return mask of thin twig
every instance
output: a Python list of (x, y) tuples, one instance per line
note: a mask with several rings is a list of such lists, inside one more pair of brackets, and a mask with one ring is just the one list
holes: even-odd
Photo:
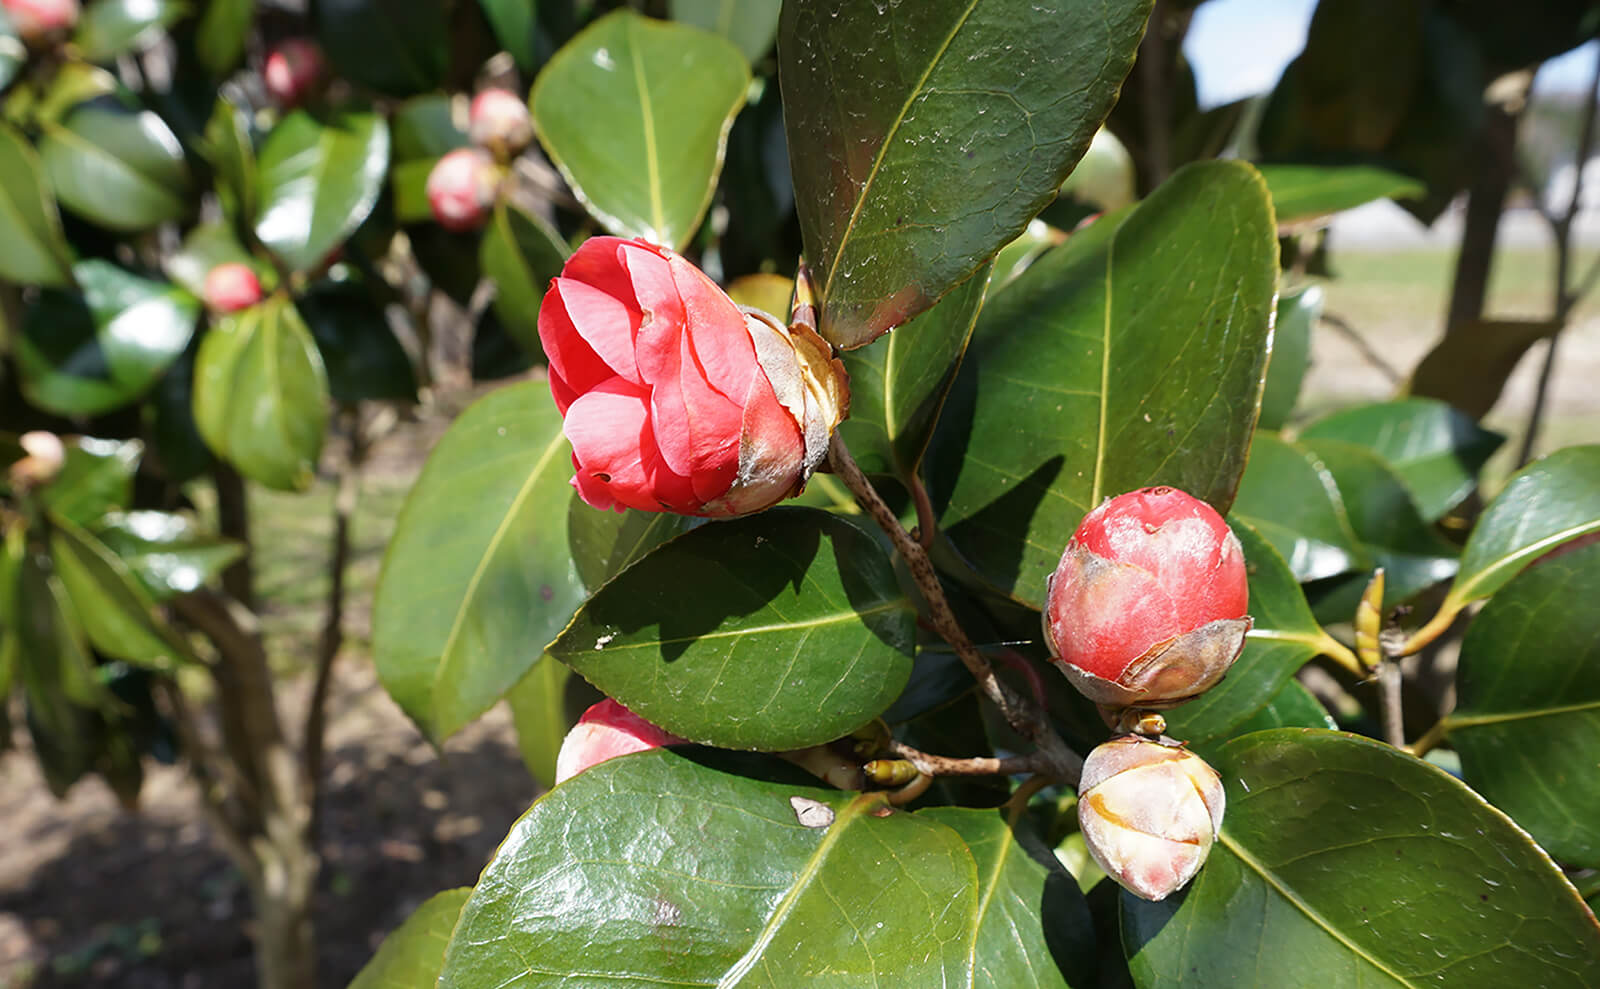
[(1362, 358), (1377, 370), (1392, 384), (1399, 384), (1405, 376), (1371, 346), (1357, 330), (1341, 317), (1331, 313), (1324, 312), (1320, 317), (1322, 321), (1346, 338), (1357, 350)]
[(936, 572), (923, 546), (911, 537), (853, 460), (840, 433), (836, 431), (830, 441), (829, 458), (834, 474), (850, 489), (862, 507), (887, 532), (927, 602), (934, 630), (950, 644), (985, 694), (992, 700), (1014, 730), (1038, 747), (1039, 769), (1062, 781), (1077, 782), (1083, 759), (1067, 747), (1049, 723), (1043, 711), (999, 679), (988, 660), (978, 651), (954, 617)]
[(1414, 743), (1405, 747), (1409, 753), (1419, 758), (1424, 756), (1443, 742), (1448, 733), (1448, 718), (1442, 718)]
[(1378, 668), (1377, 677), (1384, 734), (1390, 745), (1401, 749), (1405, 744), (1402, 701), (1403, 679), (1398, 661), (1387, 657)]
[(906, 484), (910, 490), (916, 510), (917, 518), (917, 528), (914, 534), (924, 549), (932, 549), (936, 528), (936, 519), (930, 498), (922, 479), (914, 470)]
[(964, 776), (1009, 775), (1042, 771), (1040, 752), (1025, 755), (1004, 757), (975, 757), (959, 758), (930, 754), (898, 741), (891, 740), (887, 746), (894, 754), (910, 763), (921, 773), (932, 776)]

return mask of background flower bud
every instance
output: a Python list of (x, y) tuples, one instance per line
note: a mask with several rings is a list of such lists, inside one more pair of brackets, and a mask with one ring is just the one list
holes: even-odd
[(1203, 760), (1170, 740), (1155, 741), (1126, 735), (1099, 745), (1086, 759), (1079, 787), (1078, 821), (1087, 849), (1098, 865), (1120, 885), (1144, 899), (1157, 902), (1186, 885), (1205, 862), (1223, 819), (1225, 796), (1219, 775)]
[(13, 487), (20, 490), (29, 490), (45, 485), (56, 478), (65, 464), (66, 449), (58, 435), (47, 431), (29, 431), (21, 435), (17, 441), (25, 455), (11, 464), (8, 469), (8, 478)]
[(514, 94), (504, 89), (487, 89), (478, 93), (471, 103), (469, 117), (469, 136), (473, 143), (490, 151), (500, 158), (509, 158), (524, 149), (534, 139), (530, 113), (526, 103)]
[(1048, 585), (1043, 631), (1057, 664), (1080, 691), (1096, 702), (1113, 707), (1175, 705), (1218, 683), (1240, 653), (1249, 627), (1247, 574), (1240, 544), (1221, 517), (1207, 504), (1175, 488), (1155, 486), (1108, 499), (1082, 520)]
[(207, 306), (217, 312), (227, 313), (247, 308), (259, 302), (262, 297), (262, 288), (256, 273), (246, 264), (231, 262), (215, 266), (208, 272), (203, 286), (204, 300)]
[(827, 343), (809, 329), (785, 326), (767, 314), (739, 308), (705, 274), (674, 252), (642, 241), (595, 236), (578, 248), (543, 299), (539, 320), (540, 339), (549, 358), (549, 382), (573, 449), (574, 485), (587, 503), (596, 508), (629, 508), (704, 516), (731, 516), (757, 511), (797, 493), (825, 454), (830, 434), (849, 404), (846, 376)]
[(283, 40), (269, 52), (264, 65), (263, 80), (267, 92), (274, 102), (285, 108), (297, 107), (322, 86), (327, 74), (326, 59), (319, 45), (310, 38), (297, 38)]
[(564, 739), (557, 759), (556, 780), (558, 784), (587, 769), (609, 759), (666, 745), (682, 743), (683, 739), (665, 731), (634, 714), (618, 702), (609, 698), (590, 707)]
[(27, 43), (38, 43), (53, 34), (64, 34), (76, 24), (80, 13), (79, 0), (0, 0), (0, 5), (6, 13), (17, 36)]
[(501, 174), (500, 170), (488, 153), (478, 148), (463, 148), (451, 151), (441, 157), (430, 172), (426, 185), (427, 198), (436, 221), (448, 230), (459, 232), (474, 230), (484, 224), (495, 201)]

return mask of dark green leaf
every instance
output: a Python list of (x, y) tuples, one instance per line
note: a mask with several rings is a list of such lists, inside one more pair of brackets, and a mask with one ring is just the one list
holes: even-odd
[(425, 160), (431, 162), (452, 150), (470, 145), (464, 119), (458, 119), (459, 100), (447, 94), (434, 93), (415, 97), (400, 105), (394, 112), (391, 122), (394, 162)]
[(42, 165), (31, 144), (9, 125), (0, 124), (0, 276), (15, 282), (53, 287), (71, 285), (70, 252), (63, 233), (53, 194), (45, 182)]
[(259, 173), (249, 121), (245, 114), (226, 98), (219, 98), (207, 123), (200, 150), (215, 171), (218, 197), (224, 209), (231, 218), (253, 219), (257, 211)]
[(1475, 418), (1481, 418), (1495, 406), (1510, 376), (1529, 348), (1559, 331), (1561, 325), (1551, 320), (1508, 319), (1504, 320), (1476, 320), (1455, 325), (1417, 365), (1407, 386), (1409, 394), (1440, 400)]
[(196, 362), (193, 403), (195, 421), (209, 448), (252, 480), (280, 490), (303, 490), (311, 484), (327, 425), (329, 393), (326, 373), (310, 333), (288, 298), (276, 296), (257, 306), (219, 318), (203, 338)]
[(341, 76), (390, 95), (407, 96), (439, 88), (450, 66), (452, 30), (445, 0), (407, 0), (402, 4), (379, 0), (319, 0), (313, 7), (317, 36)]
[(169, 671), (176, 663), (193, 659), (183, 640), (165, 621), (154, 615), (154, 603), (123, 562), (95, 537), (63, 517), (55, 517), (50, 542), (52, 563), (88, 639), (99, 653), (137, 665)]
[(321, 120), (304, 111), (297, 111), (278, 123), (262, 146), (259, 164), (259, 209), (254, 228), (261, 241), (295, 270), (313, 270), (356, 229), (370, 213), (382, 190), (389, 159), (389, 132), (382, 117), (368, 112), (342, 112)]
[(871, 536), (844, 519), (815, 509), (777, 508), (746, 518), (702, 526), (659, 547), (604, 585), (582, 608), (549, 650), (600, 689), (648, 720), (682, 737), (728, 748), (787, 749), (828, 742), (864, 724), (888, 708), (908, 680), (915, 641), (915, 608), (898, 587), (889, 558)]
[(209, 0), (198, 24), (195, 46), (197, 57), (208, 74), (218, 78), (226, 76), (237, 66), (244, 53), (256, 12), (256, 0)]
[(38, 494), (42, 506), (82, 526), (93, 526), (110, 510), (131, 507), (133, 477), (143, 451), (143, 445), (138, 440), (118, 441), (81, 437), (66, 441), (66, 459), (61, 473)]
[(108, 513), (93, 523), (93, 534), (124, 564), (152, 598), (159, 601), (203, 587), (244, 554), (244, 547), (238, 543), (209, 534), (187, 516), (157, 510)]
[(1019, 601), (1039, 607), (1046, 578), (1084, 514), (1106, 497), (1146, 485), (1173, 484), (1225, 510), (1234, 497), (1260, 393), (1277, 273), (1277, 245), (1264, 186), (1250, 167), (1235, 161), (1188, 165), (1132, 211), (1102, 218), (1049, 252), (986, 304), (930, 448), (926, 477), (942, 511), (941, 524), (961, 554), (989, 581)]
[(219, 222), (206, 222), (195, 226), (188, 233), (179, 249), (165, 259), (165, 269), (168, 276), (194, 296), (204, 299), (206, 278), (214, 267), (227, 263), (243, 264), (253, 269), (264, 286), (270, 286), (275, 279), (275, 274), (270, 267), (254, 258), (239, 241), (230, 224)]
[(782, 0), (670, 0), (669, 11), (674, 20), (722, 35), (733, 42), (750, 63), (759, 62), (772, 48), (777, 32)]
[(1089, 987), (1096, 967), (1096, 942), (1087, 904), (1074, 879), (1035, 836), (997, 810), (938, 807), (917, 812), (917, 818), (939, 822), (955, 831), (965, 842), (977, 865), (979, 903), (971, 932), (972, 987)]
[(95, 415), (115, 409), (143, 395), (182, 354), (193, 334), (199, 309), (197, 299), (171, 285), (138, 277), (108, 262), (94, 259), (78, 263), (73, 269), (82, 293), (48, 289), (26, 312), (20, 334), (15, 337), (17, 365), (24, 393), (34, 405), (62, 415)]
[(1600, 867), (1600, 788), (1590, 785), (1600, 744), (1600, 608), (1600, 545), (1589, 545), (1555, 557), (1527, 570), (1503, 587), (1474, 619), (1461, 648), (1456, 709), (1444, 720), (1449, 739), (1460, 755), (1465, 780), (1524, 827), (1556, 858), (1569, 865)]
[(729, 41), (694, 28), (648, 19), (623, 9), (598, 20), (557, 52), (539, 75), (530, 98), (534, 123), (542, 144), (589, 211), (613, 233), (682, 249), (693, 235), (711, 201), (733, 118), (743, 105), (750, 76), (747, 63)]
[(87, 639), (73, 612), (71, 602), (58, 576), (47, 568), (47, 559), (26, 553), (17, 572), (16, 611), (21, 679), (33, 708), (48, 723), (74, 725), (78, 720), (67, 711), (73, 708), (93, 708), (104, 704), (107, 698), (97, 676)]
[(1309, 581), (1371, 567), (1351, 524), (1332, 474), (1314, 454), (1271, 433), (1261, 432), (1251, 442), (1249, 465), (1240, 484), (1233, 512), (1256, 528), (1286, 561), (1299, 581)]
[(571, 987), (576, 977), (590, 985), (718, 985), (752, 987), (964, 986), (970, 984), (969, 934), (978, 903), (975, 863), (960, 837), (943, 825), (902, 811), (876, 817), (883, 798), (733, 776), (699, 765), (669, 750), (657, 750), (606, 762), (548, 793), (517, 823), (490, 863), (463, 910), (445, 957), (439, 989)]
[(1156, 904), (1122, 896), (1122, 932), (1135, 980), (1142, 989), (1315, 985), (1329, 989), (1380, 986), (1587, 986), (1600, 981), (1600, 927), (1550, 860), (1519, 828), (1448, 774), (1370, 739), (1313, 730), (1283, 729), (1244, 736), (1223, 747), (1215, 764), (1226, 785), (1228, 804), (1218, 844), (1186, 893)]
[(840, 428), (856, 460), (865, 472), (914, 479), (936, 420), (983, 305), (990, 271), (986, 266), (927, 312), (874, 345), (845, 354), (844, 361), (851, 385), (851, 413)]
[(168, 27), (189, 12), (189, 5), (181, 0), (96, 0), (86, 5), (76, 27), (73, 40), (83, 58), (95, 62), (105, 62), (134, 49), (149, 47), (161, 38), (163, 29)]
[(1234, 728), (1234, 735), (1243, 735), (1251, 732), (1284, 727), (1335, 729), (1338, 724), (1313, 694), (1298, 681), (1292, 680), (1284, 685), (1268, 704)]
[(479, 0), (484, 12), (500, 45), (513, 56), (519, 69), (531, 77), (538, 65), (536, 39), (537, 35), (536, 0)]
[(560, 272), (569, 252), (559, 234), (540, 219), (508, 203), (496, 206), (493, 219), (482, 240), (480, 262), (483, 274), (495, 282), (494, 306), (503, 327), (531, 354), (542, 354), (537, 327), (539, 310), (546, 287)]
[(472, 891), (469, 886), (438, 893), (420, 905), (402, 925), (387, 936), (375, 954), (350, 983), (348, 989), (413, 989), (434, 985), (438, 977), (446, 947), (462, 908)]
[(1312, 331), (1322, 312), (1324, 296), (1321, 286), (1312, 284), (1292, 294), (1279, 296), (1271, 356), (1263, 394), (1258, 429), (1277, 430), (1287, 424), (1298, 402), (1302, 384), (1310, 363)]
[(374, 655), (385, 688), (430, 737), (440, 742), (489, 707), (527, 674), (585, 596), (567, 549), (567, 533), (560, 523), (570, 497), (571, 461), (560, 418), (544, 382), (522, 382), (493, 392), (462, 414), (435, 447), (407, 499), (385, 557), (374, 605)]
[(1412, 398), (1358, 406), (1336, 412), (1306, 427), (1300, 434), (1303, 439), (1336, 439), (1368, 446), (1386, 460), (1411, 492), (1424, 519), (1434, 522), (1455, 507), (1476, 487), (1478, 475), (1486, 461), (1504, 441), (1504, 437), (1479, 427), (1471, 418), (1440, 401), (1423, 398)]
[(415, 401), (417, 384), (410, 358), (395, 336), (384, 313), (367, 288), (356, 282), (320, 281), (299, 297), (297, 306), (313, 336), (327, 372), (330, 393), (336, 401), (386, 400)]
[(533, 667), (506, 695), (517, 736), (518, 748), (526, 767), (540, 785), (547, 788), (555, 784), (556, 764), (561, 745), (570, 726), (566, 708), (566, 688), (573, 672), (553, 657), (545, 654)]
[(931, 306), (1020, 233), (1054, 195), (1109, 111), (1134, 56), (1150, 5), (1144, 2), (1048, 6), (1023, 0), (923, 0), (917, 3), (869, 4), (835, 0), (785, 3), (780, 29), (780, 75), (796, 196), (807, 256), (819, 294), (823, 336), (846, 349), (861, 345)]
[(662, 544), (694, 527), (700, 520), (664, 512), (652, 513), (633, 510), (617, 511), (598, 511), (589, 506), (574, 492), (571, 497), (567, 514), (569, 552), (584, 585), (593, 592), (627, 566)]
[(1234, 736), (1287, 688), (1295, 672), (1317, 654), (1329, 648), (1327, 634), (1315, 620), (1297, 581), (1279, 553), (1252, 526), (1235, 516), (1229, 521), (1242, 546), (1249, 575), (1249, 613), (1254, 620), (1244, 651), (1221, 684), (1167, 713), (1170, 735), (1203, 746)]
[(1402, 199), (1420, 197), (1426, 192), (1426, 185), (1415, 178), (1385, 169), (1363, 165), (1324, 165), (1262, 164), (1261, 171), (1270, 191), (1279, 225), (1300, 228), (1315, 225), (1336, 213), (1380, 199)]
[(179, 141), (161, 118), (147, 111), (128, 111), (115, 104), (94, 103), (78, 107), (60, 123), (45, 124), (38, 151), (58, 197), (68, 209), (101, 226), (120, 232), (134, 232), (184, 216), (190, 209), (189, 190), (190, 176)]

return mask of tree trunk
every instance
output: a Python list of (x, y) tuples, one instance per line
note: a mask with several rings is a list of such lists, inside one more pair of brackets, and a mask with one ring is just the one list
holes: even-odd
[(255, 942), (255, 961), (259, 989), (313, 989), (316, 985), (316, 956), (311, 909), (317, 871), (316, 856), (308, 844), (292, 842), (288, 847), (255, 850), (262, 873), (251, 877), (250, 888), (256, 923)]

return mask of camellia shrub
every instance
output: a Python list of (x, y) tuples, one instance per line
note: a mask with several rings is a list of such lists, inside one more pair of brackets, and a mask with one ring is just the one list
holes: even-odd
[[(1586, 986), (1600, 984), (1600, 789), (1591, 785), (1600, 744), (1600, 445), (1561, 448), (1485, 488), (1479, 475), (1502, 439), (1445, 399), (1505, 381), (1446, 340), (1397, 399), (1308, 417), (1297, 401), (1319, 310), (1315, 231), (1334, 211), (1392, 196), (1428, 220), (1464, 184), (1487, 72), (1528, 66), (1582, 41), (1580, 4), (1513, 31), (1468, 5), (1368, 4), (1385, 64), (1407, 67), (1402, 99), (1326, 109), (1363, 88), (1338, 85), (1349, 3), (1321, 4), (1303, 55), (1241, 141), (1243, 107), (1198, 110), (1171, 32), (1193, 4), (1138, 0), (767, 0), (613, 3), (321, 0), (289, 11), (269, 3), (0, 0), (14, 45), (0, 46), (0, 297), (5, 317), (0, 693), (15, 693), (52, 787), (99, 774), (133, 803), (145, 755), (187, 760), (216, 834), (250, 885), (264, 989), (312, 986), (322, 708), (338, 643), (349, 524), (363, 453), (394, 412), (456, 382), (494, 382), (435, 444), (398, 517), (373, 603), (372, 654), (386, 691), (435, 744), (505, 700), (529, 767), (545, 786), (471, 887), (438, 892), (389, 937), (352, 985), (500, 989), (545, 986)], [(250, 586), (250, 486), (304, 492), (320, 472), (336, 481), (327, 619), (304, 728), (285, 729)]]

